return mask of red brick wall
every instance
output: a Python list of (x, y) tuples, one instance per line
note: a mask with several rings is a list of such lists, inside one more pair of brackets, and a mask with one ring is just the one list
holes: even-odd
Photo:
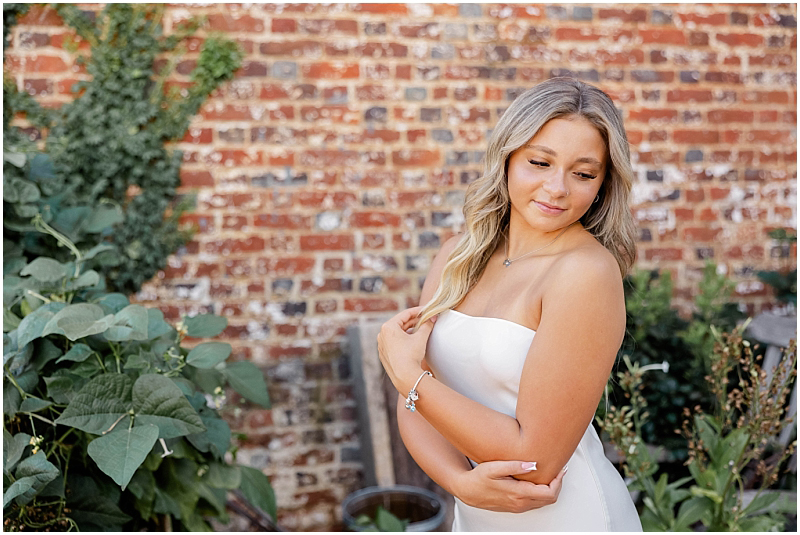
[[(241, 43), (247, 55), (239, 76), (211, 97), (178, 147), (185, 151), (182, 192), (197, 195), (196, 212), (185, 217), (200, 227), (195, 239), (137, 298), (160, 306), (170, 317), (209, 308), (230, 318), (225, 336), (236, 346), (236, 356), (253, 360), (267, 372), (275, 407), (270, 411), (246, 410), (234, 423), (249, 436), (240, 454), (273, 475), (284, 526), (289, 529), (327, 529), (339, 518), (338, 503), (359, 481), (356, 409), (343, 341), (346, 327), (363, 314), (387, 314), (415, 304), (426, 269), (439, 244), (461, 228), (461, 204), (466, 186), (479, 172), (487, 131), (516, 94), (549, 76), (571, 73), (606, 90), (624, 111), (636, 173), (634, 212), (640, 224), (639, 267), (670, 269), (676, 279), (676, 302), (686, 308), (706, 257), (734, 274), (740, 301), (756, 312), (772, 301), (752, 272), (781, 266), (780, 248), (765, 236), (770, 228), (796, 226), (796, 9), (794, 4), (638, 5), (368, 4), (242, 5), (170, 6), (164, 21), (167, 31), (187, 16), (208, 14), (208, 30), (224, 32)], [(52, 106), (72, 99), (69, 87), (82, 75), (62, 46), (68, 31), (51, 11), (34, 8), (15, 29), (7, 65), (18, 83)], [(177, 72), (188, 73), (205, 33), (199, 33)], [(175, 83), (189, 82), (185, 74), (176, 74)]]

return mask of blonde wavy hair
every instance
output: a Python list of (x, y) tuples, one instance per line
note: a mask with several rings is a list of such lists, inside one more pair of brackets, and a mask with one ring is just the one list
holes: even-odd
[(583, 117), (595, 126), (605, 142), (609, 167), (599, 193), (599, 198), (580, 219), (583, 225), (616, 259), (623, 277), (635, 261), (635, 224), (629, 206), (633, 174), (627, 137), (619, 112), (607, 94), (595, 87), (571, 78), (558, 77), (547, 80), (524, 92), (505, 111), (491, 134), (485, 156), (483, 175), (471, 183), (467, 191), (463, 211), (467, 230), (448, 257), (441, 275), (439, 286), (431, 300), (424, 306), (418, 317), (417, 326), (433, 316), (458, 305), (477, 282), (508, 225), (510, 202), (507, 183), (507, 166), (510, 155), (523, 146), (549, 121), (556, 118), (575, 116)]

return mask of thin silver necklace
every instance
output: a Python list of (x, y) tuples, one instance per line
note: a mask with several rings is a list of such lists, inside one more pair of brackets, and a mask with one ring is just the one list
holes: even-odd
[(566, 227), (551, 241), (543, 246), (542, 246), (514, 259), (508, 259), (508, 236), (506, 236), (504, 251), (505, 251), (505, 259), (503, 262), (504, 267), (508, 267), (514, 262), (530, 255), (534, 253), (542, 250), (547, 247), (551, 245), (573, 225), (571, 224)]

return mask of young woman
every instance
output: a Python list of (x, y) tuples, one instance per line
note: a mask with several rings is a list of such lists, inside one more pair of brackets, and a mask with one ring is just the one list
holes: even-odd
[[(454, 531), (642, 531), (638, 516), (622, 478), (604, 455), (602, 445), (591, 423), (624, 335), (625, 314), (622, 278), (635, 259), (634, 224), (628, 205), (632, 179), (628, 142), (619, 114), (610, 98), (597, 88), (572, 79), (553, 78), (527, 91), (510, 104), (490, 136), (483, 176), (469, 186), (464, 209), (466, 232), (447, 241), (435, 258), (421, 294), (421, 306), (405, 310), (383, 325), (378, 339), (381, 361), (399, 393), (399, 423), (405, 444), (419, 465), (435, 480), (456, 497)], [(550, 483), (561, 492), (551, 506), (526, 498)], [(528, 481), (538, 487), (517, 487), (504, 497), (503, 488)], [(570, 473), (560, 481), (566, 466)]]

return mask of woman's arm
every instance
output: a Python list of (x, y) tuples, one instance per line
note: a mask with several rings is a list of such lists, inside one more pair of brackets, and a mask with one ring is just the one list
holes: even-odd
[[(454, 391), (431, 377), (424, 377), (418, 387), (417, 411), (452, 445), (475, 461), (523, 459), (537, 461), (537, 470), (519, 478), (538, 483), (548, 483), (557, 475), (572, 454), (591, 421), (612, 367), (625, 327), (624, 298), (618, 268), (612, 256), (578, 252), (554, 267), (557, 273), (542, 301), (542, 318), (526, 359), (521, 378), (516, 418), (494, 411)], [(396, 328), (397, 322), (389, 321), (382, 331), (384, 354), (384, 364), (400, 394), (407, 393), (421, 372), (419, 346), (426, 341), (430, 325), (410, 335)]]

